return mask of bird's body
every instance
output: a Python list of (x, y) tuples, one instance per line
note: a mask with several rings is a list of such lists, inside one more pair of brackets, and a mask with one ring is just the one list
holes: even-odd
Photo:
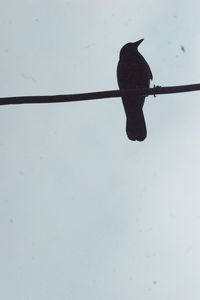
[[(123, 90), (128, 89), (132, 89), (140, 87), (148, 88), (150, 84), (150, 81), (153, 77), (150, 68), (148, 64), (141, 54), (138, 52), (137, 48), (143, 40), (140, 40), (134, 43), (129, 43), (122, 47), (120, 54), (120, 58), (117, 69), (117, 76), (119, 88)], [(144, 96), (123, 96), (122, 99), (127, 119), (126, 124), (126, 130), (128, 138), (134, 141), (136, 140), (141, 141), (145, 139), (147, 134), (145, 121), (143, 111), (142, 109), (144, 104), (145, 98)]]

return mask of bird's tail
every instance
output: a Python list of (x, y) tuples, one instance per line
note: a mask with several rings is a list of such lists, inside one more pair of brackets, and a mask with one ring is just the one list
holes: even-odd
[(122, 99), (126, 115), (126, 129), (127, 135), (129, 139), (135, 141), (135, 140), (139, 141), (143, 141), (146, 137), (147, 135), (147, 131), (143, 112), (142, 108), (143, 108), (145, 98), (143, 97), (136, 98), (132, 99), (123, 97)]
[(144, 117), (143, 110), (141, 109), (139, 109), (136, 114), (135, 112), (133, 117), (133, 115), (128, 117), (127, 115), (126, 128), (127, 135), (129, 139), (135, 141), (135, 140), (139, 141), (143, 141), (146, 137), (147, 135), (147, 131)]

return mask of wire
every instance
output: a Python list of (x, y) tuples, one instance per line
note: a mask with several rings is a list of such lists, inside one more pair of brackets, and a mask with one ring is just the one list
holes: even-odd
[(85, 93), (76, 94), (56, 95), (32, 96), (27, 96), (5, 97), (0, 97), (0, 105), (25, 104), (49, 103), (58, 103), (69, 102), (82, 101), (99, 99), (112, 98), (121, 97), (125, 95), (140, 95), (145, 96), (166, 94), (177, 93), (190, 92), (200, 90), (200, 84), (192, 84), (188, 85), (174, 86), (163, 87), (159, 86), (155, 86), (152, 88), (141, 88), (126, 90), (116, 90), (104, 91)]

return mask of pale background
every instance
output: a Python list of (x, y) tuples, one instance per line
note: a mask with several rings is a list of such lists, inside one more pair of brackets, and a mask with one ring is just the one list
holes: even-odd
[[(0, 106), (0, 300), (119, 300), (123, 299), (174, 300), (200, 299), (200, 183), (200, 92), (148, 97), (145, 106), (145, 113), (149, 137), (142, 143), (132, 142), (127, 139), (125, 131), (125, 116), (120, 99), (110, 99), (61, 104)], [(93, 1), (35, 0), (0, 0), (0, 96), (37, 95), (87, 92), (111, 89), (117, 89), (116, 68), (120, 48), (127, 42), (145, 38), (139, 49), (150, 65), (154, 76), (153, 84), (172, 85), (198, 83), (200, 76), (200, 35), (199, 0), (186, 1), (110, 0)], [(181, 45), (185, 48), (185, 52), (181, 50)]]

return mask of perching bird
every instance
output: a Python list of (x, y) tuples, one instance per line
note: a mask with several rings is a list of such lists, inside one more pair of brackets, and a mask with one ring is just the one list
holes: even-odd
[[(119, 62), (117, 68), (117, 74), (118, 84), (120, 89), (132, 89), (140, 87), (148, 88), (150, 85), (150, 79), (154, 79), (152, 73), (148, 64), (142, 55), (139, 53), (137, 48), (144, 39), (141, 39), (136, 42), (132, 43), (128, 43), (121, 48)], [(144, 104), (145, 98), (144, 96), (123, 96), (122, 99), (126, 115), (126, 130), (128, 138), (131, 140), (143, 141), (146, 137), (147, 133), (145, 121), (143, 111), (142, 109)]]

